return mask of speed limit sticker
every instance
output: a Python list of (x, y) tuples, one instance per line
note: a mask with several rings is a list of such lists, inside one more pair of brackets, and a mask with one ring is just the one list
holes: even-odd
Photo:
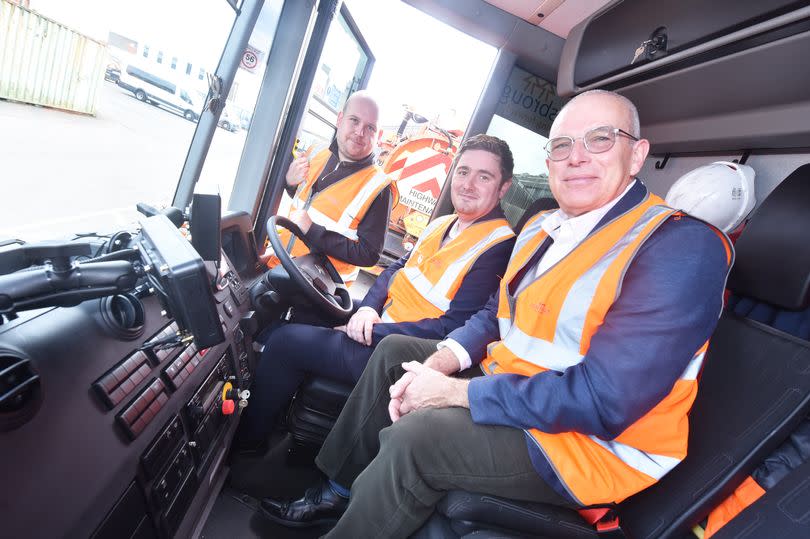
[(255, 52), (251, 50), (246, 50), (243, 54), (241, 62), (242, 67), (246, 69), (251, 70), (255, 69), (258, 63), (258, 58)]

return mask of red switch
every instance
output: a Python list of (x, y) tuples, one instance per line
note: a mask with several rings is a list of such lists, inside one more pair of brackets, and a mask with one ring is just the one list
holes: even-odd
[(232, 400), (224, 400), (222, 403), (222, 411), (223, 415), (230, 415), (234, 413), (235, 409), (235, 402)]

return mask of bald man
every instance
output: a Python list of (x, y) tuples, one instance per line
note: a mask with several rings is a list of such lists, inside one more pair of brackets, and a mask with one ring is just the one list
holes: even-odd
[[(329, 148), (298, 157), (291, 164), (286, 175), (287, 190), (293, 200), (289, 217), (302, 231), (308, 244), (329, 257), (345, 282), (349, 283), (355, 280), (361, 266), (372, 266), (378, 262), (383, 246), (394, 193), (391, 180), (373, 163), (373, 148), (378, 126), (379, 109), (375, 101), (366, 91), (358, 91), (351, 95), (338, 115), (336, 135)], [(307, 254), (309, 249), (283, 229), (280, 233), (282, 242), (294, 257)], [(268, 256), (267, 267), (275, 267), (279, 262), (275, 256)]]

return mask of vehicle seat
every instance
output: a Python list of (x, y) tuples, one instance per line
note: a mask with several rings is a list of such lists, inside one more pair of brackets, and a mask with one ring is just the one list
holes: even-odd
[[(737, 242), (737, 258), (729, 280), (734, 308), (723, 313), (712, 339), (695, 404), (690, 414), (689, 454), (682, 463), (653, 486), (613, 507), (621, 528), (609, 528), (601, 532), (584, 522), (578, 512), (553, 506), (502, 499), (492, 496), (456, 491), (449, 492), (426, 525), (413, 536), (420, 539), (444, 537), (477, 537), (482, 530), (491, 530), (496, 536), (573, 538), (610, 536), (640, 538), (680, 537), (698, 523), (792, 433), (810, 411), (810, 343), (758, 320), (753, 302), (768, 304), (772, 320), (796, 318), (793, 330), (800, 324), (798, 312), (810, 307), (810, 246), (806, 233), (810, 228), (810, 165), (804, 165), (783, 181), (759, 207)], [(742, 525), (734, 522), (728, 526), (736, 529)]]

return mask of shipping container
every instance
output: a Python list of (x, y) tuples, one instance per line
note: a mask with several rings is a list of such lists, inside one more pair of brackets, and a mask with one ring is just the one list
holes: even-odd
[(95, 115), (100, 85), (103, 79), (107, 50), (106, 45), (30, 10), (4, 0), (0, 0), (0, 98)]

